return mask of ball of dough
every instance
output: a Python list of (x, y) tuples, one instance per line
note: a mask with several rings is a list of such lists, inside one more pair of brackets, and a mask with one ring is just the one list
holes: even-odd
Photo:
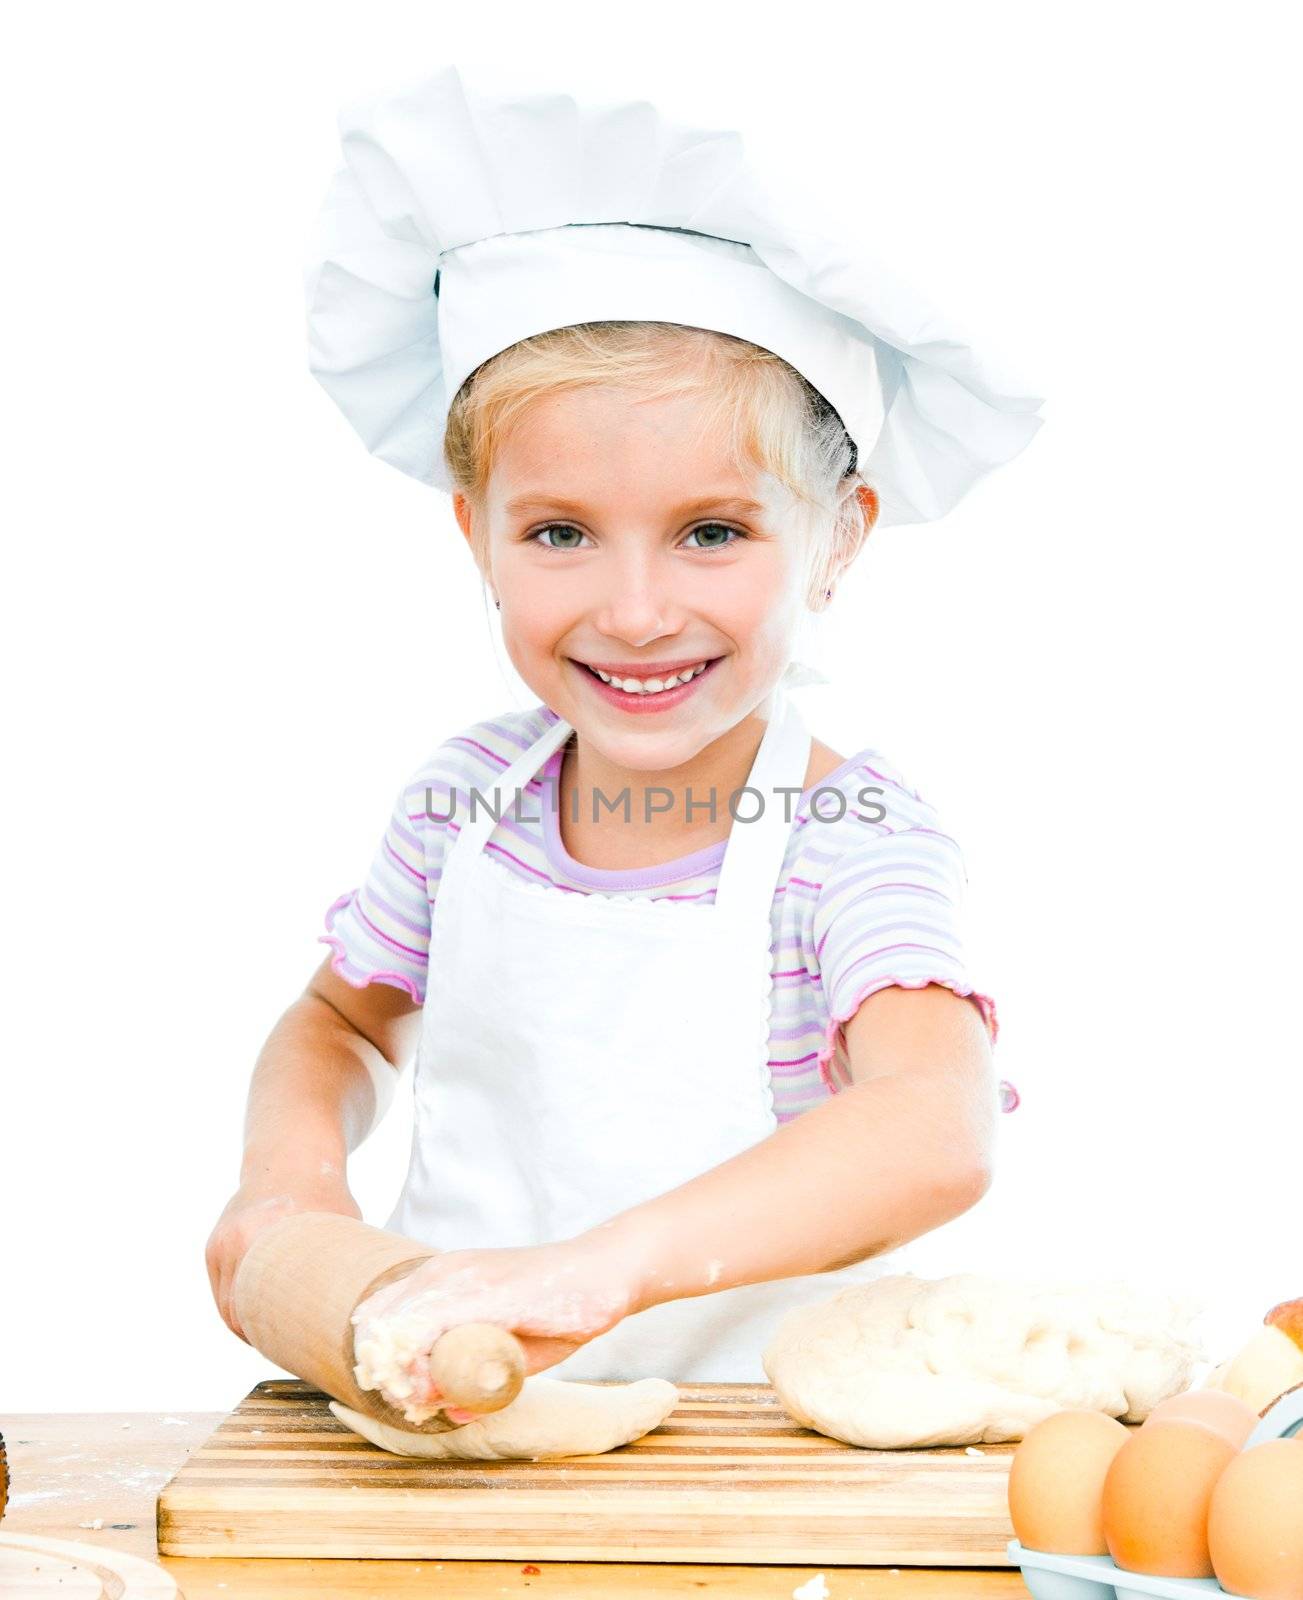
[(879, 1449), (995, 1443), (1021, 1439), (1038, 1421), (1063, 1408), (1097, 1410), (1125, 1421), (1140, 1422), (1159, 1401), (1186, 1388), (1202, 1349), (1187, 1331), (1200, 1307), (1162, 1295), (1143, 1295), (1120, 1283), (1080, 1286), (1025, 1283), (967, 1273), (932, 1281), (903, 1273), (846, 1289), (829, 1301), (793, 1310), (782, 1321), (763, 1358), (765, 1371), (786, 1410), (802, 1425), (849, 1443)]
[(604, 1453), (640, 1438), (664, 1421), (678, 1403), (678, 1388), (669, 1381), (650, 1378), (619, 1386), (599, 1386), (535, 1376), (527, 1379), (519, 1395), (507, 1407), (440, 1434), (426, 1434), (387, 1425), (332, 1401), (329, 1410), (347, 1427), (380, 1448), (399, 1455), (441, 1460), (535, 1460)]

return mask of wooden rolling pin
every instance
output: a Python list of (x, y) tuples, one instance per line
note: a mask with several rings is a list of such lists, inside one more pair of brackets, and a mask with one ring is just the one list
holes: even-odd
[[(235, 1315), (250, 1343), (263, 1355), (350, 1408), (396, 1427), (433, 1434), (457, 1426), (441, 1414), (415, 1425), (377, 1391), (360, 1389), (355, 1378), (353, 1311), (367, 1296), (411, 1273), (421, 1263), (439, 1252), (342, 1214), (306, 1212), (287, 1216), (260, 1232), (241, 1262), (232, 1292)], [(525, 1357), (518, 1340), (508, 1330), (478, 1322), (450, 1329), (437, 1340), (429, 1357), (431, 1376), (450, 1404), (479, 1412), (498, 1411), (516, 1397), (524, 1381)]]

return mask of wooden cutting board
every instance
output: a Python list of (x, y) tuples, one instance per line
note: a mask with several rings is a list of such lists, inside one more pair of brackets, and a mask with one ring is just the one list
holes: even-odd
[(436, 1463), (392, 1456), (352, 1434), (333, 1418), (320, 1391), (289, 1379), (260, 1383), (163, 1488), (158, 1504), (158, 1549), (164, 1555), (680, 1562), (1008, 1567), (1007, 1477), (1014, 1444), (983, 1446), (981, 1456), (958, 1449), (875, 1451), (847, 1446), (800, 1427), (786, 1416), (768, 1385), (681, 1385), (681, 1406), (644, 1439), (606, 1455), (533, 1463)]

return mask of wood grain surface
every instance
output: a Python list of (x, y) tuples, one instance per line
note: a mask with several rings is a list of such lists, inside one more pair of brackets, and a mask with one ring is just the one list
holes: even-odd
[(7, 1533), (0, 1529), (0, 1594), (7, 1600), (103, 1600), (180, 1600), (175, 1580), (160, 1567), (133, 1554), (99, 1548), (81, 1543), (28, 1534)]
[(289, 1379), (260, 1384), (162, 1489), (158, 1511), (159, 1549), (166, 1554), (300, 1557), (705, 1562), (779, 1564), (1008, 1567), (1007, 1473), (1014, 1445), (988, 1446), (977, 1456), (962, 1449), (875, 1451), (846, 1446), (797, 1426), (782, 1410), (768, 1386), (682, 1385), (680, 1407), (645, 1439), (605, 1455), (534, 1463), (429, 1462), (389, 1455), (349, 1432), (330, 1415), (323, 1394)]
[[(690, 1564), (643, 1561), (636, 1553), (624, 1562), (356, 1560), (161, 1557), (160, 1563), (175, 1579), (187, 1600), (419, 1600), (632, 1600), (790, 1600), (796, 1589), (823, 1571), (831, 1600), (1026, 1600), (1027, 1590), (1016, 1568)], [(156, 1499), (188, 1454), (201, 1447), (222, 1420), (220, 1413), (60, 1413), (0, 1415), (0, 1427), (7, 1440), (15, 1490), (2, 1526), (8, 1532), (30, 1532), (154, 1558)]]

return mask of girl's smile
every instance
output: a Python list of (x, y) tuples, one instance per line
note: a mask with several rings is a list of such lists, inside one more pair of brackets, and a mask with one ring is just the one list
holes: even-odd
[(625, 714), (640, 715), (663, 713), (679, 705), (695, 692), (702, 679), (715, 668), (723, 657), (701, 660), (682, 668), (669, 668), (657, 673), (647, 670), (637, 673), (630, 670), (616, 674), (604, 673), (588, 664), (573, 661), (593, 691), (606, 702)]

